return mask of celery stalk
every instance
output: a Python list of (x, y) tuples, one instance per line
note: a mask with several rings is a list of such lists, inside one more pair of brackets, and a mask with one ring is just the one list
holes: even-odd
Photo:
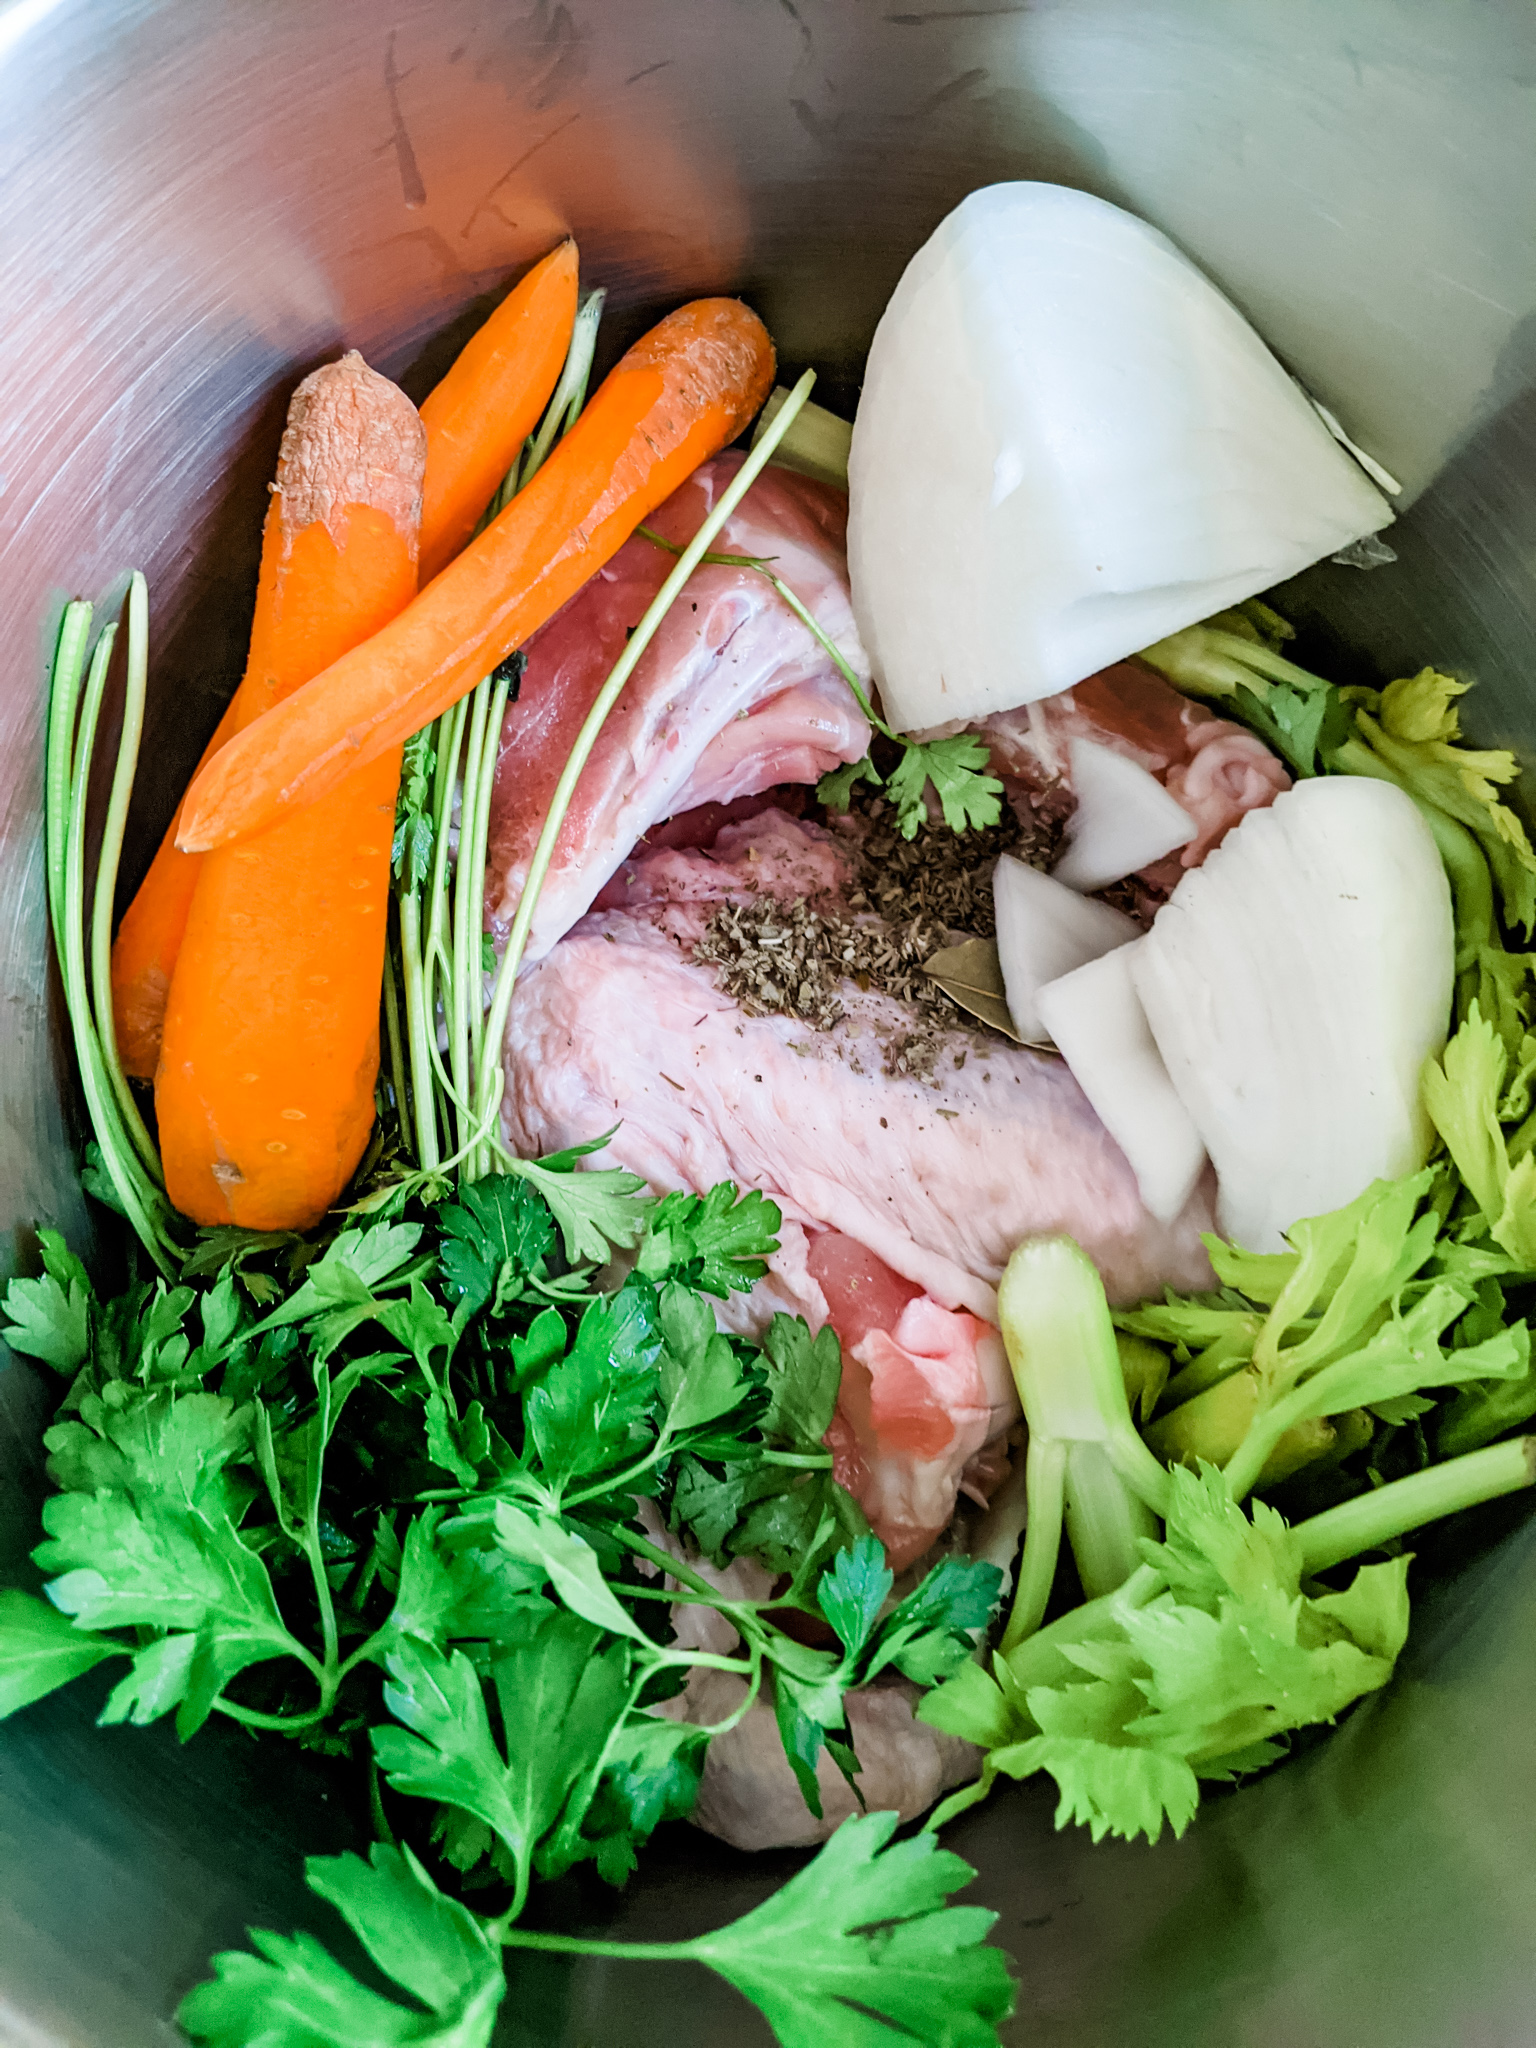
[(1165, 1510), (1169, 1487), (1168, 1473), (1137, 1434), (1130, 1412), (1116, 1335), (1097, 1270), (1077, 1245), (1067, 1237), (1031, 1240), (1015, 1250), (1000, 1284), (998, 1317), (1030, 1433), (1027, 1472), (1029, 1518), (1013, 1608), (1002, 1645), (1005, 1655), (1040, 1627), (1064, 1525), (1085, 1589), (1095, 1596), (1109, 1592), (1132, 1573), (1140, 1563), (1139, 1540), (1156, 1532), (1147, 1510)]

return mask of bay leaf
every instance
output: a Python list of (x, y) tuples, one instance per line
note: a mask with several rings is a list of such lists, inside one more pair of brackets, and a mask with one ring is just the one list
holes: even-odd
[(1015, 1042), (1024, 1043), (1009, 1013), (997, 946), (992, 939), (975, 938), (935, 953), (924, 965), (924, 970), (962, 1009)]

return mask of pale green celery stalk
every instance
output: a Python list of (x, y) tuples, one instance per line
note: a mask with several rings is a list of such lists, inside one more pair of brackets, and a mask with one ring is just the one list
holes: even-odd
[[(109, 624), (97, 642), (81, 704), (67, 788), (67, 817), (64, 835), (64, 879), (61, 924), (63, 943), (60, 959), (66, 1003), (89, 1118), (107, 1172), (130, 1223), (163, 1273), (172, 1278), (180, 1268), (181, 1254), (170, 1229), (170, 1215), (159, 1189), (147, 1176), (123, 1120), (93, 1018), (85, 937), (85, 828), (91, 767), (116, 627)], [(49, 798), (56, 796), (59, 783), (50, 773)], [(71, 679), (62, 678), (68, 694)]]
[(53, 669), (47, 723), (44, 808), (47, 898), (56, 956), (62, 964), (65, 948), (66, 863), (75, 731), (94, 607), (85, 600), (74, 600), (65, 607)]
[(95, 1025), (105, 1069), (124, 1125), (148, 1177), (163, 1189), (163, 1175), (157, 1149), (138, 1109), (118, 1053), (111, 985), (111, 957), (113, 912), (118, 872), (138, 759), (147, 689), (148, 643), (148, 596), (143, 574), (135, 570), (130, 577), (126, 606), (126, 657), (121, 739), (102, 832), (92, 903), (91, 974)]
[(1166, 1383), (1157, 1404), (1160, 1415), (1211, 1389), (1250, 1362), (1254, 1343), (1262, 1326), (1263, 1317), (1256, 1315), (1246, 1319), (1246, 1326), (1216, 1340), (1201, 1351)]
[(1232, 696), (1240, 685), (1262, 699), (1271, 680), (1287, 684), (1307, 694), (1326, 687), (1322, 680), (1269, 649), (1264, 643), (1211, 625), (1195, 625), (1141, 650), (1138, 658), (1151, 665), (1187, 694), (1219, 698)]
[(1522, 1436), (1442, 1462), (1345, 1502), (1295, 1526), (1293, 1533), (1300, 1544), (1304, 1571), (1317, 1572), (1403, 1536), (1426, 1523), (1536, 1483), (1536, 1437)]
[[(1262, 1393), (1259, 1380), (1251, 1370), (1239, 1370), (1159, 1416), (1144, 1432), (1149, 1448), (1166, 1463), (1180, 1462), (1193, 1467), (1202, 1461), (1229, 1468), (1260, 1414)], [(1308, 1417), (1278, 1433), (1267, 1447), (1253, 1484), (1273, 1485), (1329, 1452), (1334, 1447), (1338, 1434), (1329, 1419)]]
[(1029, 1431), (1026, 1471), (1028, 1518), (1016, 1592), (1002, 1647), (1005, 1656), (1039, 1628), (1054, 1573), (1064, 1521), (1086, 1591), (1096, 1596), (1108, 1592), (1139, 1569), (1141, 1539), (1157, 1532), (1147, 1512), (1165, 1513), (1171, 1488), (1167, 1472), (1142, 1441), (1131, 1418), (1112, 1319), (1097, 1270), (1072, 1239), (1058, 1237), (1027, 1241), (1013, 1253), (999, 1288), (999, 1321)]
[[(793, 429), (778, 446), (777, 463), (846, 491), (848, 487), (848, 462), (853, 430), (850, 423), (816, 404), (805, 405)], [(788, 394), (784, 387), (778, 387), (770, 394), (753, 437), (753, 446), (770, 430)]]
[(566, 359), (561, 375), (538, 429), (525, 446), (520, 463), (514, 466), (502, 488), (508, 498), (528, 483), (545, 462), (556, 440), (572, 427), (585, 402), (600, 320), (606, 297), (605, 290), (597, 289), (584, 296), (579, 306)]
[(639, 623), (597, 697), (574, 744), (552, 798), (501, 960), (487, 1017), (476, 1091), (477, 1123), (489, 1130), (504, 1086), (500, 1052), (518, 973), (537, 904), (561, 828), (582, 772), (611, 709), (665, 617), (714, 538), (758, 476), (805, 401), (815, 380), (810, 370), (799, 381), (769, 433), (749, 455), (700, 528)]

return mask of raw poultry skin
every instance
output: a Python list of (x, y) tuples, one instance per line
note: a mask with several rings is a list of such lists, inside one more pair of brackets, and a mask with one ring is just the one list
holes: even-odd
[[(625, 857), (655, 822), (709, 803), (727, 804), (782, 783), (808, 783), (867, 752), (871, 730), (831, 658), (756, 570), (706, 563), (695, 572), (611, 712), (581, 778), (543, 886), (525, 957), (538, 960), (591, 905)], [(487, 910), (498, 937), (511, 920), (559, 776), (591, 704), (675, 561), (668, 552), (637, 535), (530, 641), (517, 699), (503, 723), (489, 822)], [(861, 679), (869, 676), (848, 596), (844, 539), (847, 511), (843, 494), (793, 472), (769, 467), (723, 527), (712, 551), (774, 557), (774, 570), (810, 611)], [(743, 458), (729, 452), (702, 466), (652, 517), (653, 529), (676, 544), (690, 540)]]
[(843, 1326), (853, 1340), (832, 1448), (897, 1564), (917, 1556), (949, 1520), (967, 1465), (1017, 1414), (995, 1336), (995, 1284), (1014, 1245), (1026, 1236), (1066, 1231), (1086, 1247), (1117, 1302), (1211, 1283), (1200, 1234), (1212, 1224), (1204, 1187), (1170, 1228), (1143, 1211), (1131, 1171), (1061, 1061), (960, 1029), (942, 1043), (931, 1079), (887, 1071), (889, 1047), (911, 1023), (899, 1002), (845, 987), (846, 1020), (826, 1034), (783, 1016), (750, 1017), (689, 954), (716, 904), (761, 893), (833, 900), (846, 878), (846, 854), (832, 833), (772, 811), (722, 829), (712, 851), (660, 849), (624, 864), (624, 905), (591, 913), (520, 983), (505, 1041), (504, 1129), (512, 1148), (530, 1157), (621, 1127), (593, 1165), (624, 1164), (658, 1190), (705, 1188), (725, 1179), (766, 1192), (784, 1210), (783, 1248), (744, 1312), (756, 1321), (781, 1308), (805, 1314), (814, 1328), (848, 1314), (818, 1277), (817, 1239), (833, 1231), (863, 1247), (908, 1288), (871, 1324)]

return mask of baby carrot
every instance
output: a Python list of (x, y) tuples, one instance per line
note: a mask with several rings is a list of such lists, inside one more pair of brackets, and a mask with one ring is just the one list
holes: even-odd
[[(292, 815), (249, 845), (213, 852), (201, 860), (166, 1006), (155, 1099), (167, 1193), (178, 1208), (199, 1223), (274, 1229), (307, 1227), (333, 1203), (359, 1161), (373, 1122), (390, 851), (401, 754), (385, 749), (316, 804)], [(399, 390), (351, 355), (307, 378), (294, 397), (264, 538), (263, 584), (236, 724), (249, 731), (283, 695), (387, 623), (415, 594), (425, 434), (414, 408)]]
[(578, 261), (576, 243), (569, 238), (533, 267), (486, 320), (421, 407), (428, 452), (421, 527), (420, 581), (424, 586), (461, 550), (552, 396), (567, 354), (577, 309)]
[(196, 777), (183, 806), (177, 845), (199, 851), (249, 837), (325, 794), (352, 768), (399, 744), (457, 701), (565, 603), (699, 464), (733, 440), (756, 414), (772, 385), (775, 352), (761, 321), (737, 300), (695, 300), (663, 320), (620, 361), (529, 485), (390, 625), (277, 706), (259, 727), (238, 734)]

